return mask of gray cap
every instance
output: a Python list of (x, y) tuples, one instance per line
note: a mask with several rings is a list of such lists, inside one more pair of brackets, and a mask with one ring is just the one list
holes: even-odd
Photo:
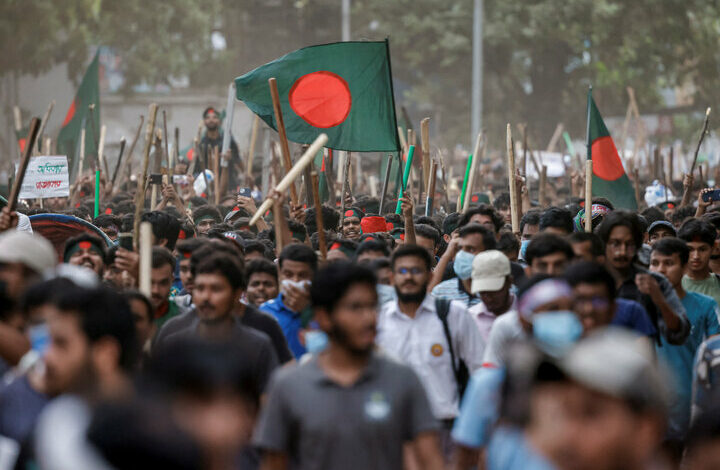
[(672, 231), (674, 235), (678, 234), (676, 229), (671, 222), (664, 220), (658, 220), (649, 225), (647, 232), (648, 234), (652, 232), (655, 228), (659, 227), (663, 227), (668, 229)]
[(665, 375), (658, 367), (647, 339), (634, 334), (627, 330), (616, 327), (610, 327), (599, 331), (580, 341), (558, 364), (565, 374), (574, 381), (590, 389), (628, 401), (638, 409), (654, 409), (665, 413), (668, 401), (667, 381)]
[(41, 236), (14, 230), (10, 230), (0, 234), (0, 262), (7, 263), (19, 263), (24, 265), (36, 272), (41, 273), (47, 269), (52, 268), (57, 264), (58, 256), (52, 244), (46, 239)]

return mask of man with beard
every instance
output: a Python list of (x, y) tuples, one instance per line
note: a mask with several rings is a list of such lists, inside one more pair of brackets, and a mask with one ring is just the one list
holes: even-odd
[(311, 289), (311, 297), (318, 323), (329, 337), (329, 345), (324, 351), (298, 367), (283, 368), (273, 379), (268, 398), (255, 432), (254, 444), (263, 451), (261, 468), (268, 470), (295, 468), (340, 469), (395, 469), (403, 467), (403, 446), (408, 440), (421, 469), (440, 469), (443, 465), (436, 434), (437, 422), (433, 418), (424, 389), (412, 369), (386, 358), (374, 350), (377, 316), (377, 298), (374, 275), (365, 267), (339, 261), (320, 270), (314, 278)]
[(366, 214), (358, 207), (351, 207), (350, 209), (346, 210), (344, 218), (342, 220), (342, 234), (343, 238), (349, 239), (357, 242), (362, 234), (361, 225), (361, 221)]
[(671, 344), (683, 344), (690, 332), (690, 323), (687, 318), (685, 310), (676, 292), (666, 278), (660, 274), (650, 272), (634, 263), (637, 253), (643, 243), (643, 230), (636, 214), (619, 210), (608, 213), (596, 231), (605, 245), (606, 265), (619, 281), (617, 297), (638, 301), (647, 311), (656, 330)]
[[(219, 152), (222, 150), (223, 130), (220, 129), (221, 121), (219, 114), (213, 107), (207, 107), (203, 113), (203, 121), (206, 129), (205, 133), (199, 143), (199, 159), (197, 168), (204, 168), (205, 163), (211, 168), (214, 149), (216, 146)], [(240, 161), (239, 153), (237, 145), (231, 136), (230, 143), (230, 148), (220, 155), (221, 159), (220, 165), (223, 167), (223, 171), (229, 171), (228, 181), (233, 188), (236, 183), (236, 176), (235, 167)]]
[[(436, 299), (426, 292), (431, 273), (432, 258), (426, 249), (416, 245), (405, 245), (395, 251), (391, 259), (393, 284), (397, 294), (397, 300), (384, 305), (379, 317), (377, 344), (411, 366), (420, 377), (428, 392), (434, 415), (443, 422), (443, 441), (447, 444), (452, 423), (458, 413), (460, 393), (464, 384), (458, 383), (455, 363), (462, 361), (471, 372), (482, 366), (484, 343), (479, 331), (463, 304), (459, 302)], [(445, 314), (445, 320), (441, 319), (440, 314)]]
[(63, 258), (64, 262), (73, 265), (86, 267), (92, 270), (102, 279), (106, 266), (106, 249), (103, 241), (99, 238), (88, 233), (84, 233), (66, 240)]

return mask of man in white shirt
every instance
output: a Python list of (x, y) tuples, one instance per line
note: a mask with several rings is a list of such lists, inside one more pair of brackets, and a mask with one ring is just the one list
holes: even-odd
[(473, 260), (472, 267), (472, 278), (471, 291), (473, 295), (479, 294), (482, 302), (473, 306), (468, 309), (476, 324), (484, 341), (487, 342), (493, 322), (501, 315), (516, 310), (516, 297), (511, 293), (512, 281), (510, 260), (499, 250), (489, 250), (477, 254)]
[[(416, 245), (404, 245), (393, 253), (391, 265), (392, 269), (392, 280), (397, 293), (397, 300), (384, 304), (379, 317), (376, 343), (382, 348), (411, 366), (420, 378), (427, 391), (434, 415), (449, 427), (458, 413), (460, 395), (448, 341), (442, 321), (438, 315), (436, 299), (427, 293), (427, 287), (431, 274), (432, 259), (427, 250)], [(464, 362), (470, 372), (481, 367), (484, 343), (466, 308), (459, 302), (453, 301), (448, 304), (447, 323), (457, 368), (460, 361)]]

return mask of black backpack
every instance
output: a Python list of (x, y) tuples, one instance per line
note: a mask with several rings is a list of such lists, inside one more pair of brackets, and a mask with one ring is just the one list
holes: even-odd
[(436, 298), (435, 302), (437, 315), (442, 323), (445, 336), (449, 346), (449, 351), (451, 359), (453, 372), (455, 377), (459, 393), (459, 399), (463, 396), (469, 380), (470, 374), (465, 362), (460, 358), (456, 361), (451, 334), (447, 318), (449, 313), (450, 303), (450, 299), (444, 298)]

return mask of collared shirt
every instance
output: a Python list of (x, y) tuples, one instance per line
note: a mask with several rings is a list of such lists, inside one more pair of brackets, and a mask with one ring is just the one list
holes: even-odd
[[(437, 315), (435, 298), (427, 295), (412, 318), (401, 312), (397, 301), (384, 304), (379, 316), (376, 343), (382, 348), (412, 367), (427, 390), (435, 416), (440, 419), (450, 419), (457, 416), (459, 405), (459, 395), (451, 361), (448, 345), (442, 323)], [(482, 338), (466, 309), (461, 303), (454, 301), (450, 303), (447, 320), (456, 360), (462, 359), (471, 372), (481, 367), (484, 345)]]
[(470, 295), (467, 291), (459, 278), (455, 277), (442, 282), (437, 285), (432, 289), (431, 294), (434, 297), (440, 297), (461, 302), (468, 308), (482, 302), (479, 297)]
[[(498, 316), (492, 312), (489, 311), (484, 303), (480, 302), (467, 310), (472, 316), (485, 343), (487, 344), (489, 337), (492, 325)], [(516, 296), (511, 294), (512, 298), (512, 303), (510, 308), (503, 314), (508, 313), (511, 311), (517, 310), (517, 303)]]
[(288, 454), (290, 468), (342, 470), (367, 469), (402, 469), (403, 444), (423, 432), (438, 430), (438, 424), (432, 414), (425, 391), (412, 369), (387, 358), (377, 352), (373, 352), (367, 366), (358, 380), (350, 386), (337, 384), (323, 372), (316, 355), (302, 365), (291, 366), (278, 370), (271, 381), (267, 403), (263, 408), (254, 434), (253, 443), (259, 448)]
[(302, 313), (295, 312), (286, 307), (282, 300), (282, 293), (275, 298), (268, 301), (259, 306), (259, 309), (272, 315), (276, 318), (282, 329), (290, 349), (296, 359), (298, 359), (307, 352), (306, 347), (300, 342), (299, 334), (302, 329), (303, 318)]

